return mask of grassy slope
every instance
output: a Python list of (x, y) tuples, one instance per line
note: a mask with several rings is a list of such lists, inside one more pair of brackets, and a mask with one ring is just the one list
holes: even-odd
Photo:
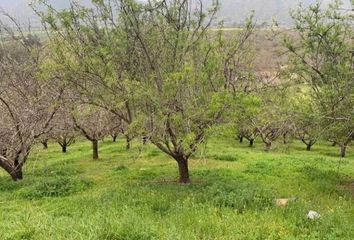
[[(323, 239), (351, 239), (354, 234), (353, 190), (342, 186), (354, 180), (354, 155), (352, 149), (346, 159), (341, 162), (340, 174), (338, 174), (338, 149), (325, 145), (315, 146), (313, 152), (303, 151), (304, 146), (296, 142), (290, 147), (280, 146), (271, 153), (264, 153), (259, 142), (256, 148), (251, 149), (230, 139), (220, 140), (215, 139), (208, 142), (208, 148), (203, 150), (201, 155), (191, 161), (192, 184), (184, 186), (175, 183), (177, 169), (174, 162), (151, 146), (145, 146), (140, 152), (135, 142), (135, 148), (128, 152), (124, 150), (123, 139), (118, 144), (107, 141), (101, 144), (101, 160), (97, 162), (90, 160), (90, 146), (88, 142), (80, 142), (71, 147), (67, 154), (61, 154), (57, 145), (52, 144), (48, 150), (35, 149), (25, 170), (25, 181), (12, 183), (4, 173), (0, 172), (0, 239), (149, 239)], [(286, 207), (274, 207), (274, 197), (297, 197), (297, 201)], [(308, 210), (316, 210), (322, 214), (320, 221), (308, 221), (306, 215)]]

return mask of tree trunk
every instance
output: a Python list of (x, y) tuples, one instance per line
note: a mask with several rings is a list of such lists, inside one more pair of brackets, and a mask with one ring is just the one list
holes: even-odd
[(14, 169), (10, 174), (13, 181), (23, 180), (21, 179), (23, 179), (23, 175), (22, 168), (17, 168), (19, 169)]
[(347, 146), (345, 145), (341, 145), (341, 156), (343, 159), (346, 155), (346, 150)]
[(93, 156), (93, 160), (97, 160), (99, 159), (98, 146), (98, 140), (93, 140), (92, 143)]
[(250, 139), (252, 140), (249, 140), (249, 147), (253, 147), (254, 143), (254, 139)]
[(179, 182), (182, 183), (186, 184), (190, 183), (189, 171), (188, 166), (188, 159), (187, 159), (183, 157), (179, 157), (179, 158), (175, 160), (177, 161), (179, 170)]
[(62, 153), (66, 153), (67, 151), (67, 146), (68, 145), (64, 144), (62, 146)]
[(336, 142), (333, 142), (332, 145), (334, 148), (336, 146)]
[(143, 143), (143, 145), (147, 145), (146, 144), (149, 138), (148, 136), (144, 136), (142, 137)]
[(113, 136), (112, 137), (113, 142), (116, 142), (117, 136), (115, 135)]
[(130, 144), (131, 140), (129, 136), (126, 136), (126, 150), (129, 150), (131, 147), (131, 142)]
[(239, 142), (242, 143), (243, 143), (243, 136), (239, 136)]
[(44, 140), (41, 142), (43, 146), (43, 149), (48, 149), (48, 140), (46, 140), (48, 139)]
[(311, 151), (312, 144), (310, 143), (305, 145), (307, 146), (306, 149), (307, 151)]
[(265, 145), (265, 151), (267, 152), (271, 150), (272, 142), (266, 142)]
[[(21, 152), (19, 152), (16, 156), (12, 164), (9, 162), (0, 158), (0, 167), (4, 169), (11, 177), (13, 181), (15, 181), (22, 180), (23, 178), (22, 168), (23, 164), (27, 157), (27, 155), (25, 156), (23, 156), (23, 160), (22, 165), (19, 160)], [(28, 154), (29, 150), (29, 148), (25, 151), (27, 151), (26, 154)]]
[(286, 146), (288, 144), (287, 133), (283, 134), (283, 142)]
[(14, 167), (4, 163), (0, 161), (0, 165), (11, 177), (13, 181), (15, 181), (22, 180), (23, 178), (22, 167), (20, 167), (14, 168)]

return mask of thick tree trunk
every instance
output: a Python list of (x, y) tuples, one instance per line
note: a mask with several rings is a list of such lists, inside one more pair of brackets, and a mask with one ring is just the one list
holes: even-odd
[(243, 136), (239, 136), (239, 142), (242, 143), (243, 143)]
[(306, 148), (307, 151), (311, 151), (312, 144), (306, 144), (307, 147)]
[(182, 183), (186, 184), (190, 183), (189, 171), (188, 166), (188, 159), (187, 159), (183, 157), (180, 157), (176, 159), (176, 160), (178, 164), (179, 172), (179, 182)]
[(0, 167), (4, 169), (11, 177), (13, 181), (23, 180), (23, 175), (22, 168), (24, 163), (25, 163), (29, 153), (30, 148), (29, 147), (25, 150), (19, 151), (13, 160), (13, 162), (12, 163), (12, 159), (8, 161), (8, 160), (0, 158)]
[(0, 161), (0, 167), (4, 169), (11, 177), (13, 181), (15, 181), (22, 180), (23, 178), (22, 167), (20, 167), (14, 168), (14, 167), (10, 165)]
[(62, 153), (66, 153), (67, 151), (67, 146), (68, 145), (64, 144), (62, 146)]
[(97, 160), (99, 159), (98, 146), (98, 140), (93, 140), (92, 143), (93, 156), (93, 160)]
[(346, 155), (346, 150), (347, 146), (345, 145), (341, 145), (341, 153), (340, 154), (342, 158), (343, 156), (343, 159)]
[(332, 146), (335, 147), (337, 143), (335, 141), (334, 143), (333, 141)]
[(253, 147), (254, 143), (254, 139), (250, 139), (252, 140), (249, 140), (249, 147)]

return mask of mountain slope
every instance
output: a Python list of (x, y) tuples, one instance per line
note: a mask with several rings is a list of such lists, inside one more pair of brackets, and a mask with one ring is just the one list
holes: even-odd
[[(307, 6), (316, 3), (316, 0), (250, 0), (246, 1), (242, 0), (220, 0), (221, 6), (219, 17), (225, 20), (226, 24), (229, 25), (237, 24), (243, 22), (251, 13), (253, 10), (255, 13), (255, 18), (259, 24), (265, 22), (270, 23), (274, 19), (281, 25), (291, 25), (291, 18), (289, 13), (290, 9), (294, 8), (298, 6), (300, 2), (305, 6)], [(333, 2), (333, 0), (322, 0), (323, 4), (327, 4)], [(344, 0), (344, 6), (350, 6), (349, 0)], [(209, 5), (213, 1), (208, 0)]]

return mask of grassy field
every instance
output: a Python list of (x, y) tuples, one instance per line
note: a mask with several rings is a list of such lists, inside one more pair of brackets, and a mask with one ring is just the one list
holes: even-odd
[[(341, 160), (338, 156), (338, 147), (332, 147), (325, 143), (315, 146), (312, 152), (305, 152), (303, 144), (295, 142), (289, 147), (280, 145), (270, 153), (264, 153), (260, 142), (252, 149), (231, 139), (214, 139), (209, 141), (207, 147), (191, 160), (190, 168), (193, 183), (189, 185), (176, 184), (177, 170), (175, 162), (150, 145), (143, 147), (136, 143), (130, 151), (124, 150), (124, 142), (121, 138), (117, 144), (107, 140), (100, 144), (101, 161), (91, 161), (90, 143), (85, 141), (79, 142), (72, 146), (67, 154), (62, 154), (58, 146), (52, 143), (47, 150), (42, 150), (40, 145), (35, 148), (26, 168), (23, 181), (14, 183), (2, 170), (0, 174), (0, 239), (27, 239), (44, 240), (55, 239), (106, 239), (110, 240), (131, 239), (138, 240), (161, 239), (182, 240), (197, 239), (353, 239), (354, 233), (354, 148), (348, 149), (348, 157)], [(294, 198), (295, 200), (285, 207), (275, 207), (275, 198)], [(315, 210), (321, 214), (321, 218), (315, 221), (306, 219), (308, 210)]]

